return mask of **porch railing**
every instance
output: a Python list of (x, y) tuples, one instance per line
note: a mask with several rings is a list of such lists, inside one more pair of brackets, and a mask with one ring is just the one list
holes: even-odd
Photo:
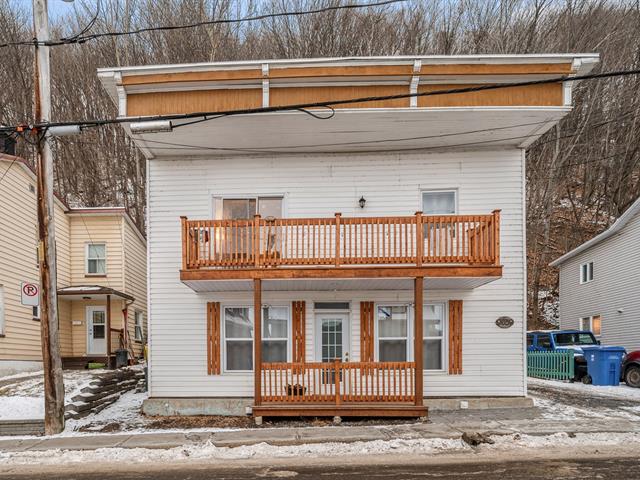
[(394, 217), (362, 217), (344, 218), (338, 213), (332, 218), (262, 218), (257, 214), (253, 220), (192, 220), (182, 217), (182, 262), (184, 270), (207, 268), (261, 268), (287, 266), (405, 265), (441, 264), (500, 265), (500, 210), (487, 215), (451, 215), (425, 216), (418, 212), (414, 216)]
[(261, 402), (266, 403), (286, 403), (331, 404), (339, 405), (347, 403), (369, 402), (380, 403), (390, 402), (403, 403), (413, 403), (415, 399), (415, 389), (414, 384), (415, 362), (336, 362), (296, 363), (262, 363), (261, 368)]

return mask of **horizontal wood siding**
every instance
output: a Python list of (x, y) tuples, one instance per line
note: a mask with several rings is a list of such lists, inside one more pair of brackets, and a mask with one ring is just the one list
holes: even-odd
[[(346, 217), (369, 216), (403, 216), (422, 209), (420, 190), (457, 188), (460, 214), (481, 214), (501, 208), (501, 261), (504, 266), (502, 279), (473, 290), (425, 291), (425, 302), (455, 299), (464, 301), (463, 339), (464, 343), (462, 375), (448, 375), (442, 372), (425, 372), (424, 390), (427, 396), (472, 395), (524, 395), (524, 313), (523, 170), (521, 151), (515, 150), (419, 154), (342, 155), (257, 157), (210, 160), (185, 158), (149, 161), (149, 209), (151, 377), (151, 397), (253, 396), (253, 374), (226, 373), (213, 377), (207, 376), (206, 302), (218, 301), (223, 305), (253, 305), (252, 292), (196, 293), (179, 281), (179, 272), (182, 262), (181, 226), (180, 215), (196, 218), (211, 218), (211, 196), (285, 195), (285, 218), (329, 217), (339, 211)], [(351, 360), (360, 361), (360, 302), (373, 299), (377, 302), (413, 303), (412, 290), (394, 291), (275, 292), (264, 289), (264, 304), (290, 306), (292, 301), (306, 301), (306, 360), (314, 361), (314, 301), (350, 301)], [(501, 315), (511, 316), (516, 323), (509, 329), (499, 329), (494, 322)], [(363, 195), (367, 200), (366, 209), (360, 209), (357, 201)]]
[[(372, 85), (370, 86), (337, 86), (315, 87), (279, 87), (270, 89), (270, 106), (276, 106), (327, 101), (336, 100), (341, 100), (373, 96), (384, 96), (408, 94), (408, 85)], [(409, 107), (409, 97), (395, 100), (385, 100), (370, 102), (332, 105), (337, 108), (390, 108)]]
[[(14, 163), (8, 171), (0, 187), (0, 283), (4, 291), (5, 313), (4, 338), (0, 337), (0, 360), (41, 360), (40, 333), (40, 321), (33, 321), (32, 308), (21, 304), (20, 286), (23, 281), (39, 283), (39, 275), (36, 249), (37, 245), (36, 181), (23, 168), (19, 163)], [(57, 202), (54, 206), (56, 226), (56, 248), (58, 255), (58, 283), (60, 287), (69, 285), (70, 276), (68, 219)], [(61, 349), (68, 352), (70, 345), (67, 326), (64, 322), (65, 311), (61, 309)], [(0, 169), (4, 172), (11, 162), (0, 162)], [(30, 185), (35, 189), (32, 193)]]
[[(516, 87), (511, 87), (473, 92), (444, 95), (425, 96), (417, 98), (419, 107), (450, 107), (473, 106), (563, 106), (563, 84), (545, 84)], [(455, 89), (476, 86), (472, 85), (448, 84), (450, 85), (421, 85), (417, 88), (420, 93), (440, 90)]]
[(146, 242), (128, 221), (122, 221), (124, 243), (123, 247), (124, 259), (124, 291), (128, 294), (133, 296), (135, 300), (128, 308), (128, 320), (127, 324), (128, 328), (129, 336), (134, 351), (137, 356), (142, 355), (143, 349), (143, 343), (135, 340), (135, 311), (140, 311), (143, 315), (143, 330), (145, 339), (147, 334), (147, 273)]
[(262, 89), (236, 89), (189, 91), (181, 91), (154, 93), (129, 94), (127, 98), (127, 115), (135, 116), (189, 113), (194, 112), (256, 108), (262, 106)]
[[(636, 214), (617, 235), (613, 235), (591, 248), (577, 255), (560, 266), (560, 327), (564, 329), (579, 329), (579, 317), (601, 315), (602, 344), (623, 346), (627, 351), (640, 350), (640, 274), (638, 270), (640, 263), (640, 214)], [(594, 281), (580, 285), (580, 264), (593, 261)]]

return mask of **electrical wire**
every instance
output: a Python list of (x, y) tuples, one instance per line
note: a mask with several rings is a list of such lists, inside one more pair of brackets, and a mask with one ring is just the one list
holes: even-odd
[(150, 32), (169, 31), (221, 24), (234, 24), (283, 17), (292, 17), (323, 13), (341, 10), (350, 10), (371, 7), (375, 7), (407, 2), (408, 0), (379, 0), (379, 1), (363, 4), (358, 4), (336, 5), (301, 11), (291, 11), (256, 15), (233, 19), (222, 19), (196, 22), (189, 24), (169, 26), (147, 27), (134, 30), (114, 32), (104, 32), (87, 35), (85, 35), (87, 30), (71, 38), (46, 41), (16, 41), (0, 44), (0, 48), (15, 46), (55, 46), (66, 45), (74, 43), (81, 44), (86, 42), (104, 37), (116, 37), (133, 35)]
[(97, 0), (96, 9), (96, 13), (88, 23), (81, 31), (74, 35), (70, 37), (64, 37), (59, 40), (67, 44), (74, 43), (81, 37), (85, 34), (89, 32), (97, 20), (100, 14), (101, 8), (101, 0)]
[(574, 76), (564, 76), (545, 79), (495, 84), (478, 85), (470, 87), (455, 88), (423, 92), (378, 96), (374, 96), (306, 103), (254, 108), (217, 111), (198, 112), (179, 114), (169, 114), (150, 116), (122, 117), (118, 118), (77, 121), (51, 122), (40, 124), (4, 127), (0, 127), (0, 132), (7, 131), (14, 131), (18, 128), (31, 129), (37, 128), (78, 125), (82, 127), (94, 127), (117, 124), (166, 120), (184, 120), (196, 118), (202, 118), (204, 122), (206, 117), (232, 116), (291, 111), (298, 111), (302, 109), (318, 108), (361, 103), (365, 103), (421, 97), (449, 95), (453, 94), (470, 93), (507, 88), (561, 83), (635, 75), (640, 74), (640, 68), (631, 70), (614, 71)]

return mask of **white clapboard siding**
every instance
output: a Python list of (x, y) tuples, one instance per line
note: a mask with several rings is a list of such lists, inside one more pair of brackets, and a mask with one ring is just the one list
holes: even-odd
[[(252, 292), (196, 293), (180, 282), (181, 252), (180, 215), (194, 219), (212, 218), (212, 196), (285, 195), (285, 217), (331, 217), (337, 211), (344, 216), (380, 216), (411, 215), (421, 208), (421, 190), (457, 188), (460, 214), (486, 214), (497, 208), (502, 209), (501, 236), (501, 260), (504, 265), (504, 278), (474, 290), (426, 292), (426, 300), (464, 299), (463, 340), (463, 375), (450, 375), (441, 372), (427, 373), (424, 387), (426, 396), (484, 395), (516, 396), (525, 394), (524, 373), (524, 322), (523, 157), (520, 150), (417, 154), (399, 153), (235, 158), (155, 160), (149, 162), (149, 211), (148, 220), (150, 275), (151, 397), (244, 397), (253, 395), (253, 374), (235, 373), (207, 377), (206, 354), (206, 301), (219, 301), (223, 304), (252, 304)], [(263, 302), (273, 305), (299, 300), (307, 300), (307, 354), (313, 353), (313, 301), (347, 300), (351, 302), (351, 359), (359, 359), (359, 302), (365, 300), (412, 303), (412, 291), (385, 291), (299, 292), (263, 292)], [(515, 319), (515, 326), (505, 330), (495, 326), (496, 317), (507, 315)], [(363, 211), (357, 204), (361, 195), (368, 201)]]
[[(602, 328), (601, 344), (622, 346), (629, 351), (640, 350), (640, 214), (636, 214), (618, 233), (602, 241), (571, 258), (560, 266), (560, 327), (564, 329), (579, 329), (579, 318), (597, 315), (601, 316)], [(580, 264), (593, 261), (594, 280), (588, 283), (580, 284)]]

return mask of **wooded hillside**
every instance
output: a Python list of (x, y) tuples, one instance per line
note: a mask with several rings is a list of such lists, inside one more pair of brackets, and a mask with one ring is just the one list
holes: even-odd
[[(98, 67), (212, 61), (337, 56), (520, 53), (600, 52), (601, 60), (597, 72), (640, 68), (640, 4), (636, 2), (521, 0), (472, 0), (414, 1), (366, 9), (333, 11), (325, 13), (111, 37), (52, 48), (53, 104), (54, 120), (90, 119), (116, 116), (116, 109), (98, 82), (96, 71)], [(557, 274), (547, 263), (606, 228), (640, 195), (640, 75), (584, 82), (576, 90), (576, 108), (568, 117), (527, 151), (527, 226), (529, 281), (529, 326), (544, 326), (544, 318), (551, 320), (557, 292)], [(140, 226), (144, 223), (145, 167), (143, 158), (118, 126), (89, 129), (80, 136), (55, 140), (55, 172), (58, 189), (69, 203), (91, 206), (126, 205)], [(127, 31), (159, 26), (182, 25), (212, 19), (231, 19), (259, 13), (306, 10), (347, 2), (339, 0), (100, 0), (100, 11), (90, 33)], [(1, 48), (0, 83), (0, 123), (11, 125), (31, 121), (33, 49), (29, 45)], [(0, 43), (33, 38), (27, 0), (0, 0)], [(76, 0), (75, 12), (63, 18), (53, 18), (54, 38), (69, 36), (82, 30), (96, 14), (96, 0)], [(33, 147), (20, 141), (19, 153), (32, 162)]]

